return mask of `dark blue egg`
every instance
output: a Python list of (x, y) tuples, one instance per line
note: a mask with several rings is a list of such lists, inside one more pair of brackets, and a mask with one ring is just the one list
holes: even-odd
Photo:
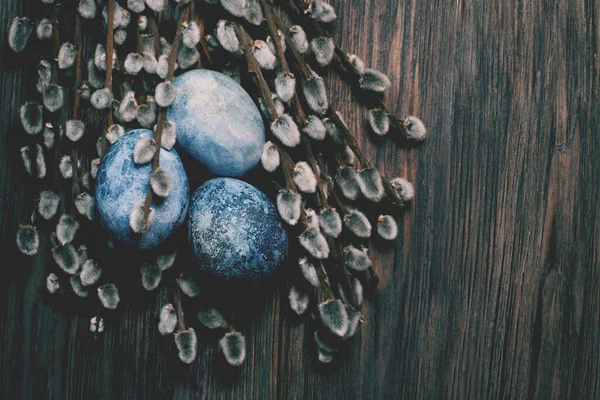
[(136, 234), (130, 229), (129, 218), (134, 204), (144, 202), (149, 185), (151, 170), (151, 162), (144, 165), (136, 165), (133, 160), (133, 149), (140, 138), (144, 136), (151, 137), (153, 132), (146, 129), (139, 129), (128, 132), (111, 145), (109, 149), (102, 159), (97, 173), (95, 197), (98, 215), (102, 226), (113, 234), (117, 239), (128, 247), (143, 249), (153, 248), (165, 240), (183, 223), (187, 213), (190, 193), (188, 179), (181, 161), (175, 150), (168, 151), (161, 148), (160, 152), (160, 166), (172, 174), (174, 182), (173, 192), (165, 199), (153, 195), (152, 207), (155, 211), (155, 217), (147, 232), (143, 235)]
[(198, 188), (192, 197), (189, 219), (189, 239), (199, 267), (201, 270), (225, 279), (248, 280), (270, 277), (288, 254), (288, 238), (274, 205), (263, 193), (248, 183), (233, 178), (216, 178), (208, 181)]
[(260, 159), (265, 139), (264, 127), (260, 112), (248, 94), (232, 79), (218, 72), (203, 69), (189, 71), (178, 76), (173, 82), (178, 91), (176, 99), (168, 112), (168, 119), (176, 123), (178, 149), (186, 152), (208, 168), (214, 175), (236, 177), (241, 176), (256, 166)]

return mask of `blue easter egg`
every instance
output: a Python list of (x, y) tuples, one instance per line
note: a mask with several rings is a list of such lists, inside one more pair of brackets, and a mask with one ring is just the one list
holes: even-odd
[(183, 222), (186, 216), (189, 203), (189, 183), (182, 163), (176, 151), (160, 149), (160, 167), (171, 173), (174, 183), (172, 193), (164, 199), (154, 195), (151, 206), (155, 211), (155, 216), (147, 232), (142, 235), (135, 234), (130, 227), (129, 218), (135, 204), (144, 202), (150, 184), (151, 164), (135, 165), (133, 158), (133, 150), (138, 140), (144, 136), (152, 138), (153, 132), (146, 129), (138, 129), (128, 132), (112, 144), (102, 159), (97, 174), (95, 196), (98, 215), (102, 226), (109, 231), (121, 242), (128, 247), (143, 249), (153, 248), (168, 238)]
[(272, 275), (288, 254), (288, 241), (287, 234), (272, 202), (260, 191), (248, 183), (233, 178), (217, 178), (205, 182), (192, 196), (188, 226), (189, 239), (199, 267), (201, 270), (225, 279), (248, 280), (265, 278)]
[(264, 125), (259, 111), (250, 97), (241, 86), (227, 76), (215, 71), (201, 69), (189, 71), (178, 76), (173, 82), (178, 91), (176, 99), (168, 111), (168, 119), (176, 123), (177, 141), (178, 148), (188, 153), (216, 175), (236, 177), (242, 176), (258, 164), (265, 141)]

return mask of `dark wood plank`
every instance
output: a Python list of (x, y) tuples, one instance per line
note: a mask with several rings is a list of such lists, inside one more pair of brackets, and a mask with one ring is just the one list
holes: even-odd
[[(238, 371), (227, 368), (217, 354), (216, 337), (201, 330), (198, 360), (189, 368), (178, 363), (170, 338), (161, 338), (156, 329), (156, 309), (170, 297), (165, 291), (158, 299), (150, 296), (123, 308), (102, 339), (94, 342), (86, 331), (90, 315), (58, 307), (41, 295), (48, 257), (28, 259), (17, 254), (14, 243), (15, 228), (28, 217), (20, 205), (31, 203), (34, 192), (26, 183), (17, 153), (22, 142), (16, 111), (31, 92), (32, 65), (14, 60), (7, 49), (5, 33), (12, 17), (25, 11), (24, 1), (1, 1), (0, 72), (0, 247), (3, 257), (0, 290), (0, 398), (221, 398), (376, 399), (399, 398), (598, 398), (600, 394), (600, 238), (599, 85), (600, 4), (594, 0), (566, 0), (478, 2), (471, 0), (448, 1), (332, 0), (340, 17), (332, 31), (345, 49), (354, 52), (391, 76), (392, 88), (385, 97), (396, 111), (421, 116), (432, 134), (423, 146), (405, 149), (392, 140), (376, 141), (365, 127), (366, 113), (333, 71), (328, 78), (334, 103), (360, 138), (361, 146), (390, 176), (402, 175), (415, 183), (416, 199), (402, 218), (402, 232), (394, 248), (372, 248), (381, 283), (364, 308), (365, 322), (343, 361), (325, 369), (317, 363), (310, 324), (304, 324), (287, 309), (285, 287), (257, 303), (254, 312), (239, 321), (250, 343), (248, 360)], [(39, 252), (48, 255), (48, 241)]]

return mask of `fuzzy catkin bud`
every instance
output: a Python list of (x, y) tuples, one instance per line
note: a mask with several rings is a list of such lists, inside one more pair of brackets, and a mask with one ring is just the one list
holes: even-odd
[(165, 271), (171, 268), (175, 262), (177, 257), (178, 251), (174, 251), (170, 253), (162, 254), (158, 255), (156, 259), (156, 263), (159, 268), (161, 271)]
[(366, 68), (362, 73), (362, 77), (359, 82), (359, 85), (361, 89), (380, 93), (385, 91), (391, 86), (391, 82), (387, 76), (381, 72), (373, 69)]
[(308, 294), (302, 293), (293, 285), (290, 289), (288, 297), (292, 310), (298, 315), (302, 315), (307, 310), (309, 303), (309, 298)]
[(53, 273), (50, 273), (46, 279), (46, 287), (49, 293), (53, 294), (59, 291), (60, 289), (60, 283), (59, 279), (57, 275)]
[(79, 297), (84, 298), (88, 296), (89, 292), (88, 288), (82, 285), (79, 275), (73, 275), (70, 279), (70, 281), (71, 287), (74, 293)]
[(13, 20), (9, 29), (8, 37), (8, 41), (9, 45), (14, 52), (18, 53), (22, 52), (25, 48), (32, 32), (35, 26), (33, 22), (29, 18), (25, 17), (15, 17)]
[(343, 337), (347, 331), (349, 326), (349, 322), (346, 308), (340, 300), (328, 300), (318, 305), (319, 315), (325, 327), (338, 336)]
[[(146, 228), (144, 221), (144, 203), (136, 203), (133, 207), (132, 211), (130, 215), (129, 223), (131, 228), (134, 233), (141, 234)], [(154, 218), (155, 214), (155, 210), (152, 208), (150, 208), (148, 213), (147, 222), (147, 226), (150, 226)]]
[(255, 59), (261, 68), (265, 70), (274, 70), (275, 66), (277, 60), (275, 56), (271, 51), (265, 41), (259, 40), (255, 40), (252, 49), (252, 54)]
[(408, 138), (417, 141), (423, 141), (427, 135), (427, 131), (425, 126), (422, 121), (418, 118), (414, 116), (408, 116), (403, 123), (405, 127), (406, 133)]
[(116, 285), (112, 283), (108, 283), (101, 286), (97, 289), (99, 299), (101, 303), (105, 308), (113, 310), (116, 309), (120, 301), (119, 291)]
[(234, 25), (224, 20), (218, 22), (215, 34), (216, 37), (221, 46), (227, 51), (234, 54), (241, 54), (241, 46), (238, 38), (234, 29)]
[(283, 190), (278, 193), (276, 201), (279, 214), (284, 221), (291, 226), (295, 226), (300, 218), (301, 213), (302, 201), (301, 195), (287, 190)]
[(94, 260), (88, 259), (83, 263), (80, 274), (79, 273), (81, 284), (84, 286), (89, 286), (93, 285), (98, 282), (102, 274), (102, 270), (97, 264)]
[(359, 178), (357, 172), (351, 167), (349, 166), (339, 169), (335, 176), (335, 181), (338, 187), (341, 191), (344, 197), (349, 200), (355, 200), (358, 196), (360, 192)]
[(303, 28), (298, 25), (294, 25), (289, 28), (289, 34), (293, 44), (300, 54), (304, 54), (308, 51), (309, 45), (306, 34)]
[(321, 119), (314, 115), (310, 115), (308, 118), (308, 123), (304, 126), (302, 130), (306, 135), (315, 140), (319, 141), (323, 140), (326, 136), (327, 131), (325, 126), (321, 120)]
[(60, 196), (52, 191), (47, 190), (40, 193), (40, 198), (38, 204), (38, 212), (44, 219), (48, 220), (55, 216), (57, 212), (60, 201)]
[(364, 271), (371, 267), (372, 263), (370, 259), (366, 253), (362, 250), (351, 245), (344, 248), (344, 262), (347, 267), (354, 270), (359, 271)]
[(187, 364), (191, 364), (196, 358), (197, 350), (197, 338), (194, 329), (190, 327), (190, 328), (184, 331), (175, 333), (174, 337), (177, 349), (178, 349), (178, 355), (181, 361)]
[(97, 10), (96, 4), (96, 0), (80, 0), (79, 3), (78, 7), (78, 11), (83, 18), (87, 19), (91, 19), (95, 18)]
[(398, 228), (397, 224), (395, 220), (392, 216), (388, 215), (382, 215), (378, 217), (377, 227), (377, 231), (380, 237), (386, 240), (394, 240), (397, 236), (398, 232)]
[(179, 50), (177, 58), (177, 62), (182, 69), (187, 69), (193, 66), (200, 59), (200, 55), (199, 51), (195, 48), (190, 48), (183, 45)]
[[(144, 0), (127, 0), (127, 8), (133, 12), (138, 14), (143, 12), (145, 9), (145, 5), (146, 7)], [(146, 29), (142, 29), (143, 32)]]
[(59, 69), (64, 70), (72, 67), (75, 63), (77, 55), (77, 49), (73, 44), (69, 42), (64, 42), (61, 46), (59, 50), (58, 57), (57, 57)]
[(95, 91), (92, 95), (90, 99), (90, 103), (91, 103), (93, 107), (99, 110), (103, 110), (109, 108), (111, 105), (113, 98), (112, 92), (107, 88), (103, 88)]
[(237, 366), (241, 365), (244, 361), (246, 357), (246, 348), (245, 339), (243, 335), (239, 332), (232, 331), (225, 334), (225, 336), (220, 340), (219, 344), (222, 351), (228, 363), (233, 366)]
[(175, 280), (183, 293), (192, 298), (198, 296), (200, 293), (200, 289), (198, 285), (194, 279), (190, 277), (181, 276)]
[(52, 68), (49, 62), (45, 60), (41, 60), (38, 65), (38, 78), (36, 88), (39, 93), (43, 93), (48, 86), (50, 85), (51, 81), (52, 72)]
[(398, 177), (391, 180), (390, 182), (397, 194), (399, 198), (406, 202), (412, 200), (415, 194), (413, 185), (405, 179), (400, 177)]
[[(53, 258), (55, 262), (62, 270), (71, 275), (76, 273), (79, 268), (80, 263), (79, 259), (79, 255), (75, 247), (71, 244), (67, 244), (65, 245), (60, 245), (53, 248), (52, 252)], [(81, 284), (79, 278), (77, 275), (78, 283)]]
[(319, 218), (321, 230), (327, 235), (336, 238), (341, 234), (342, 230), (342, 220), (339, 214), (338, 214), (334, 208), (330, 208), (322, 211)]
[(261, 5), (259, 0), (247, 0), (247, 5), (243, 17), (244, 19), (252, 24), (257, 26), (261, 25), (262, 21), (263, 21), (264, 17)]
[(79, 213), (81, 215), (85, 216), (88, 220), (92, 221), (94, 219), (95, 203), (95, 198), (88, 193), (84, 192), (76, 196), (77, 197), (73, 200), (75, 207)]
[(21, 106), (20, 111), (20, 117), (21, 123), (25, 132), (31, 135), (37, 134), (41, 132), (43, 128), (43, 108), (36, 102), (27, 102)]
[(285, 146), (290, 147), (294, 147), (300, 144), (300, 133), (298, 127), (289, 114), (284, 114), (271, 123), (271, 130), (274, 136)]
[(362, 238), (369, 238), (371, 235), (372, 227), (366, 216), (361, 212), (357, 210), (353, 210), (344, 217), (344, 226), (357, 236), (357, 237)]
[(309, 164), (303, 161), (299, 161), (295, 166), (293, 173), (293, 178), (294, 182), (300, 191), (306, 193), (315, 193), (317, 186), (317, 181), (315, 175), (312, 170)]
[(237, 17), (241, 17), (244, 15), (247, 4), (247, 0), (220, 0), (221, 6), (227, 11), (233, 15)]
[(200, 323), (209, 329), (226, 328), (228, 327), (228, 323), (224, 317), (217, 309), (213, 308), (209, 308), (207, 309), (203, 309), (198, 312), (198, 316)]
[(306, 257), (299, 258), (298, 264), (302, 274), (306, 280), (310, 283), (310, 285), (316, 288), (320, 287), (320, 283), (316, 268), (313, 263), (309, 261)]
[(74, 238), (80, 226), (77, 220), (72, 216), (68, 214), (63, 214), (60, 218), (58, 223), (56, 227), (56, 235), (59, 242), (63, 245), (71, 242)]
[(263, 146), (263, 151), (261, 157), (261, 162), (264, 169), (268, 172), (273, 172), (279, 167), (280, 163), (280, 155), (276, 145), (269, 141)]
[(199, 44), (200, 40), (200, 30), (196, 22), (192, 21), (183, 25), (181, 38), (183, 46), (190, 48), (195, 48)]
[(323, 36), (315, 38), (310, 42), (310, 46), (312, 50), (316, 60), (319, 65), (323, 67), (328, 66), (331, 62), (333, 58), (335, 50), (335, 46), (332, 38)]
[(364, 196), (371, 201), (376, 202), (380, 202), (384, 195), (384, 189), (381, 176), (378, 170), (374, 168), (368, 168), (363, 170), (359, 174), (359, 183), (360, 189)]
[(17, 246), (20, 252), (26, 255), (31, 256), (35, 255), (38, 251), (40, 242), (39, 234), (37, 230), (34, 226), (28, 225), (20, 227), (17, 233), (16, 240)]
[(133, 155), (134, 163), (141, 165), (145, 164), (150, 162), (158, 149), (156, 144), (153, 138), (144, 136), (145, 137), (140, 138), (134, 147)]
[(85, 130), (85, 125), (83, 121), (77, 120), (67, 120), (66, 125), (65, 134), (68, 139), (74, 142), (79, 141), (83, 137)]
[(301, 85), (303, 94), (308, 105), (311, 110), (320, 115), (323, 115), (329, 107), (325, 85), (322, 78), (312, 71), (312, 77), (307, 80), (301, 78)]
[(154, 194), (160, 197), (168, 197), (173, 189), (174, 183), (173, 178), (170, 172), (162, 168), (158, 168), (152, 172), (150, 178), (150, 183), (152, 190)]
[(375, 134), (382, 136), (386, 135), (388, 132), (390, 127), (390, 123), (388, 113), (382, 109), (376, 108), (368, 111), (368, 119), (369, 125)]
[[(165, 121), (161, 138), (161, 145), (164, 149), (169, 150), (175, 145), (176, 141), (176, 123), (171, 121)], [(154, 129), (156, 132), (156, 127)]]
[(45, 18), (43, 18), (39, 23), (36, 28), (36, 32), (38, 39), (43, 40), (47, 40), (52, 38), (53, 34), (54, 25), (53, 24), (49, 19)]
[(178, 320), (176, 311), (172, 304), (167, 304), (161, 308), (159, 319), (158, 328), (161, 335), (165, 335), (173, 333), (177, 325)]
[(162, 82), (157, 85), (155, 92), (155, 98), (156, 102), (159, 106), (164, 108), (169, 107), (173, 103), (175, 99), (177, 94), (177, 90), (175, 86), (170, 82)]
[(315, 20), (325, 23), (329, 23), (333, 21), (337, 18), (334, 8), (329, 4), (325, 2), (316, 0), (312, 2), (311, 6), (311, 10), (310, 17)]
[(141, 268), (141, 278), (142, 286), (145, 290), (150, 291), (158, 287), (162, 279), (162, 272), (158, 266), (148, 263), (144, 263)]
[(126, 57), (124, 63), (124, 68), (127, 73), (131, 75), (137, 75), (141, 71), (143, 67), (144, 59), (142, 55), (138, 53), (129, 53)]
[(296, 86), (296, 80), (293, 75), (288, 73), (280, 72), (277, 76), (274, 83), (275, 85), (275, 90), (279, 98), (284, 102), (288, 102), (294, 97)]
[(123, 126), (119, 124), (113, 124), (107, 128), (105, 136), (107, 140), (110, 144), (112, 144), (118, 139), (125, 134), (125, 130)]
[(299, 242), (304, 249), (312, 256), (317, 259), (322, 260), (328, 258), (330, 250), (326, 239), (317, 228), (310, 228), (305, 231), (299, 236)]
[(73, 168), (72, 170), (73, 166), (70, 156), (64, 156), (60, 158), (59, 163), (59, 171), (64, 179), (70, 179), (72, 178)]
[(57, 111), (63, 107), (64, 101), (64, 90), (61, 86), (53, 84), (49, 84), (46, 88), (43, 93), (43, 103), (47, 110), (52, 113)]

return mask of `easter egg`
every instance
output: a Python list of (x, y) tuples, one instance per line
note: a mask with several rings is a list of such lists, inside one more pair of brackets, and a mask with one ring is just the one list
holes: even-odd
[(139, 139), (145, 136), (152, 137), (153, 132), (146, 129), (138, 129), (129, 132), (121, 137), (111, 145), (101, 161), (97, 173), (95, 194), (97, 213), (102, 226), (109, 231), (121, 242), (126, 246), (131, 248), (146, 249), (153, 248), (164, 241), (184, 222), (188, 209), (190, 193), (188, 179), (181, 161), (176, 151), (160, 149), (160, 167), (168, 171), (173, 178), (173, 189), (170, 195), (164, 199), (154, 195), (151, 206), (155, 211), (155, 215), (147, 231), (142, 235), (133, 232), (129, 223), (131, 211), (136, 203), (144, 203), (147, 191), (149, 187), (152, 162), (137, 166), (134, 162), (133, 151), (135, 146)]
[(172, 81), (177, 90), (177, 97), (168, 112), (168, 119), (176, 124), (177, 140), (177, 148), (192, 156), (217, 176), (240, 177), (257, 165), (260, 159), (265, 139), (264, 125), (259, 111), (250, 97), (241, 86), (227, 76), (215, 71), (201, 69), (185, 72)]
[(273, 275), (287, 255), (288, 249), (288, 241), (287, 234), (272, 202), (260, 191), (248, 183), (232, 178), (217, 178), (205, 182), (192, 196), (188, 226), (189, 239), (199, 268), (203, 271), (228, 280), (254, 280), (266, 278)]

